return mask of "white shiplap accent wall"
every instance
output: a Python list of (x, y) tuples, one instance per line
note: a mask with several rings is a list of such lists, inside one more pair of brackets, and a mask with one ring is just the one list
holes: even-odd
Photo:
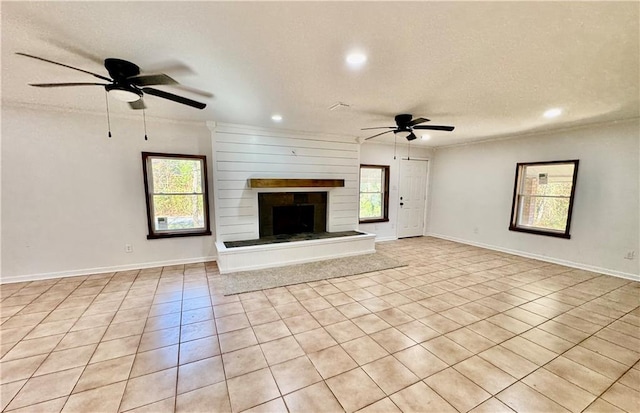
[[(259, 238), (258, 215), (258, 191), (281, 192), (290, 192), (316, 190), (328, 191), (328, 207), (327, 230), (331, 232), (357, 230), (358, 219), (359, 146), (354, 138), (262, 129), (247, 126), (209, 123), (212, 134), (214, 161), (214, 194), (216, 233), (217, 241), (228, 241), (254, 239)], [(260, 190), (248, 188), (248, 178), (297, 178), (320, 179), (345, 179), (345, 188), (285, 188), (274, 190)]]

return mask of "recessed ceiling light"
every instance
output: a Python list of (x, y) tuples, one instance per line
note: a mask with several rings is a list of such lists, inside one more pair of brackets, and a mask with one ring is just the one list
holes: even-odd
[(544, 112), (543, 116), (546, 118), (553, 118), (558, 116), (562, 114), (562, 109), (560, 108), (553, 108)]
[(353, 52), (349, 54), (348, 54), (346, 58), (346, 62), (350, 67), (355, 69), (360, 68), (365, 64), (367, 60), (367, 56), (364, 54), (360, 52)]
[(427, 140), (431, 139), (431, 136), (427, 134), (423, 134), (421, 137), (421, 139), (426, 141)]
[(273, 121), (278, 122), (282, 121), (282, 119), (283, 119), (281, 115), (275, 114), (277, 115), (273, 115), (271, 118)]

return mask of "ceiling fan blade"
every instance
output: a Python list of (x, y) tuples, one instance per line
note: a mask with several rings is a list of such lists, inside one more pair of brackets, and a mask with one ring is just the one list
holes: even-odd
[(180, 84), (172, 85), (172, 87), (175, 88), (198, 95), (208, 98), (212, 98), (214, 96), (212, 93), (194, 88)]
[(412, 132), (405, 138), (409, 141), (411, 141), (417, 139), (417, 136)]
[(371, 136), (367, 138), (364, 139), (367, 140), (368, 140), (382, 135), (388, 133), (392, 132), (392, 130), (388, 130), (390, 131), (387, 131)]
[(125, 80), (129, 81), (132, 84), (138, 86), (163, 85), (174, 85), (179, 83), (169, 76), (165, 74), (155, 74), (153, 75), (141, 75), (130, 77)]
[(133, 102), (129, 102), (131, 109), (138, 110), (146, 109), (146, 106), (143, 99), (142, 98), (138, 100)]
[(372, 127), (370, 128), (363, 128), (360, 130), (365, 130), (382, 129), (395, 129), (395, 127)]
[(140, 89), (145, 93), (169, 100), (196, 108), (200, 109), (204, 109), (206, 106), (206, 104), (199, 102), (164, 91), (148, 87)]
[(50, 36), (40, 36), (40, 39), (60, 48), (71, 53), (84, 58), (102, 66), (104, 64), (104, 60), (97, 56), (90, 53), (76, 45), (72, 45), (63, 41), (59, 39), (54, 38)]
[(456, 128), (452, 126), (431, 125), (425, 125), (419, 126), (421, 125), (417, 126), (414, 126), (413, 129), (433, 130), (448, 131), (452, 131)]
[(149, 73), (169, 73), (173, 75), (192, 75), (196, 72), (190, 67), (184, 63), (176, 59), (168, 59), (163, 61), (152, 64), (145, 64), (145, 71)]
[(407, 126), (411, 127), (418, 124), (430, 121), (430, 119), (428, 119), (420, 117), (421, 118), (418, 118), (414, 119), (407, 124)]
[(96, 85), (103, 86), (107, 86), (107, 84), (95, 83), (80, 82), (77, 82), (73, 83), (45, 83), (29, 84), (30, 86), (39, 87), (59, 87), (80, 86), (92, 86)]
[(16, 52), (16, 54), (23, 56), (50, 63), (82, 72), (93, 76), (100, 79), (110, 82), (112, 82), (112, 79), (95, 73), (74, 67), (61, 63), (35, 56), (20, 52)]

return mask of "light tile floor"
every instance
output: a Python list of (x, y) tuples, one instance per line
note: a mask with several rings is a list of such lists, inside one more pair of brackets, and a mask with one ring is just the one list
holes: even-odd
[(1, 285), (1, 343), (0, 347), (1, 409), (8, 412), (241, 412), (336, 412), (347, 411), (384, 412), (640, 412), (640, 283), (431, 238), (415, 238), (377, 244), (377, 250), (409, 264), (402, 268), (224, 297), (215, 263), (168, 267), (5, 285)]

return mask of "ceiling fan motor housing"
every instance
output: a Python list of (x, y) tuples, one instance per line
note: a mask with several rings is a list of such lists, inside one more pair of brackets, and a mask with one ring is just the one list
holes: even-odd
[(404, 137), (409, 141), (415, 140), (417, 138), (412, 129), (409, 125), (412, 120), (412, 114), (400, 114), (395, 116), (395, 120), (397, 125), (397, 129), (393, 131), (396, 134), (400, 133)]
[(404, 129), (408, 130), (408, 129), (407, 125), (411, 122), (412, 118), (412, 114), (400, 114), (395, 116), (395, 121), (399, 129)]
[(113, 58), (107, 58), (104, 62), (105, 67), (112, 78), (116, 83), (124, 80), (124, 79), (140, 75), (140, 68), (135, 64), (121, 59)]
[(104, 88), (118, 99), (127, 102), (133, 102), (139, 100), (143, 94), (141, 90), (132, 84), (128, 79), (134, 76), (138, 76), (140, 73), (140, 68), (135, 64), (121, 59), (113, 58), (108, 58), (103, 62), (110, 76), (114, 79), (114, 83), (110, 85), (106, 85)]

